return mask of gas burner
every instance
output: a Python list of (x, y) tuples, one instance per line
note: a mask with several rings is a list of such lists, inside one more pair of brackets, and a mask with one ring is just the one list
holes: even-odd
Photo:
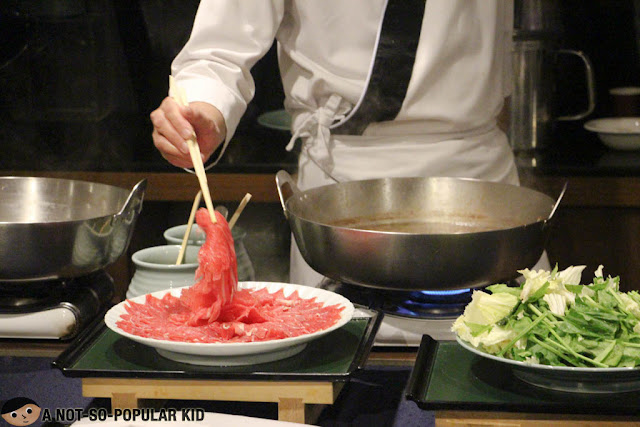
[(66, 299), (78, 299), (78, 296), (98, 298), (102, 301), (104, 297), (111, 298), (113, 291), (113, 284), (111, 279), (103, 270), (99, 272), (76, 278), (49, 280), (34, 282), (0, 282), (0, 313), (25, 313), (43, 310), (58, 305)]
[(471, 300), (472, 289), (460, 289), (458, 290), (425, 291), (412, 291), (408, 292), (409, 298), (412, 301), (417, 302), (436, 304), (450, 304), (461, 303), (468, 304)]
[(15, 282), (0, 282), (0, 338), (26, 338), (69, 339), (74, 337), (83, 327), (106, 309), (114, 294), (114, 281), (104, 270), (80, 277), (76, 278), (23, 283)]
[(40, 310), (60, 301), (69, 286), (65, 281), (50, 280), (41, 282), (33, 283), (0, 282), (0, 288), (1, 292), (0, 299), (0, 313), (15, 313), (28, 312)]
[(438, 304), (422, 303), (410, 300), (405, 300), (397, 304), (391, 303), (383, 305), (382, 309), (385, 313), (402, 317), (421, 318), (433, 318), (459, 316), (464, 310), (465, 304), (455, 303), (457, 304), (445, 304), (447, 303)]
[(354, 303), (382, 311), (386, 315), (416, 319), (432, 319), (453, 318), (463, 313), (465, 307), (471, 300), (472, 290), (467, 289), (448, 291), (407, 291), (387, 290), (372, 288), (324, 279), (319, 287), (335, 292), (344, 296)]

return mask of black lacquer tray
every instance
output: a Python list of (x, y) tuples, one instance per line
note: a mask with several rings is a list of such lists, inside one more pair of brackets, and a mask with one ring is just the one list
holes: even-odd
[(98, 321), (77, 338), (52, 364), (67, 377), (78, 377), (144, 378), (258, 380), (344, 381), (348, 379), (352, 373), (362, 368), (367, 359), (382, 318), (384, 314), (362, 307), (357, 307), (354, 316), (345, 326), (309, 343), (303, 351), (291, 357), (273, 362), (252, 365), (230, 366), (200, 366), (173, 361), (162, 357), (154, 349), (121, 336), (106, 327), (103, 320)]
[(425, 335), (422, 339), (415, 364), (407, 388), (407, 398), (416, 402), (419, 407), (426, 410), (449, 410), (494, 411), (529, 413), (581, 414), (590, 415), (640, 415), (640, 396), (639, 392), (611, 393), (577, 393), (555, 390), (536, 386), (521, 380), (514, 374), (510, 365), (496, 362), (479, 356), (465, 349), (454, 341), (437, 341)]

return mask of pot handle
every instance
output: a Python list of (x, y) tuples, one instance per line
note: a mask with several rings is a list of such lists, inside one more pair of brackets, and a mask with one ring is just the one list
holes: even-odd
[(276, 173), (275, 179), (278, 193), (285, 217), (288, 219), (289, 215), (286, 206), (286, 201), (291, 197), (300, 191), (290, 174), (283, 170), (281, 170)]
[(545, 221), (544, 222), (544, 226), (546, 226), (550, 221), (554, 215), (562, 200), (564, 196), (568, 186), (568, 181), (566, 181), (558, 197), (555, 202), (549, 215)]
[(146, 179), (143, 179), (134, 186), (132, 190), (120, 211), (116, 215), (116, 217), (126, 216), (128, 213), (135, 212), (136, 215), (139, 214), (142, 208), (142, 203), (146, 189), (147, 181)]
[(586, 110), (575, 114), (558, 117), (557, 120), (564, 121), (570, 121), (579, 120), (589, 115), (594, 111), (596, 103), (595, 98), (595, 80), (593, 66), (587, 55), (580, 51), (565, 49), (561, 49), (556, 52), (560, 54), (574, 55), (581, 59), (585, 67), (586, 84), (588, 97), (588, 105)]

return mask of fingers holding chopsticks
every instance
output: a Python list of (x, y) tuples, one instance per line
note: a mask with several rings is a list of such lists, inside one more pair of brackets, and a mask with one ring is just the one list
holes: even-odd
[[(194, 170), (199, 182), (203, 197), (213, 223), (217, 222), (212, 202), (210, 192), (201, 154), (199, 145), (194, 133), (186, 142), (192, 162)], [(173, 76), (169, 76), (169, 80), (170, 94), (180, 106), (187, 106), (187, 99), (185, 90), (177, 84)]]
[(204, 102), (192, 102), (187, 105), (181, 105), (171, 97), (166, 97), (158, 108), (149, 115), (153, 125), (152, 138), (154, 144), (164, 158), (175, 166), (189, 168), (194, 167), (187, 144), (188, 139), (196, 135), (203, 163), (207, 161), (215, 150), (224, 140), (226, 136), (226, 124), (220, 111), (211, 104)]
[(192, 167), (187, 144), (187, 139), (191, 138), (194, 134), (193, 128), (183, 113), (183, 109), (189, 107), (182, 107), (174, 99), (167, 97), (162, 103), (158, 109), (153, 111), (150, 116), (153, 126), (152, 136), (154, 144), (166, 160), (179, 167)]

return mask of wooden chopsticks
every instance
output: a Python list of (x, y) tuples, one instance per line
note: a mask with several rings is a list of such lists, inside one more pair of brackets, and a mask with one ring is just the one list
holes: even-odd
[[(205, 204), (209, 213), (213, 223), (217, 222), (211, 197), (199, 147), (197, 143), (196, 136), (192, 134), (192, 137), (187, 140), (187, 143), (192, 161), (194, 166), (194, 170), (199, 182), (203, 196), (205, 200)], [(169, 82), (170, 94), (181, 106), (188, 106), (186, 95), (184, 88), (178, 86), (173, 76), (169, 76)]]
[[(192, 228), (195, 219), (195, 215), (200, 204), (202, 193), (202, 191), (198, 191), (195, 197), (185, 231), (176, 263), (176, 265), (182, 264), (186, 251), (186, 249)], [(228, 224), (230, 230), (233, 228), (239, 217), (242, 212), (252, 197), (251, 193), (247, 193), (242, 200), (230, 220)]]
[(253, 196), (249, 193), (247, 193), (242, 200), (230, 220), (228, 224), (229, 224), (229, 228), (232, 229), (239, 217), (242, 212), (251, 198)]
[(198, 191), (194, 200), (183, 239), (181, 245), (177, 260), (176, 265), (182, 264), (185, 254), (193, 224), (194, 224), (195, 216), (197, 210), (200, 204), (202, 193), (202, 191)]

